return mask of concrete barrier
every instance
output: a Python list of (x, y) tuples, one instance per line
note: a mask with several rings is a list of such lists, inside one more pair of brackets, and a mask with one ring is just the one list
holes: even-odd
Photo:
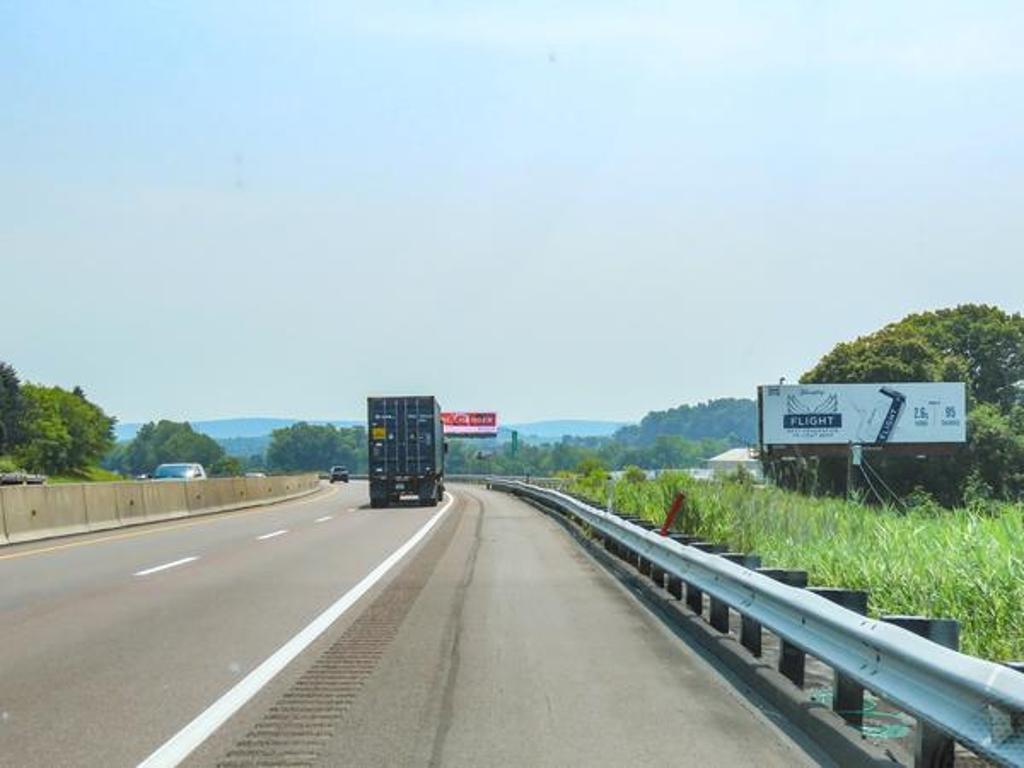
[(237, 477), (232, 479), (233, 493), (233, 504), (244, 504), (248, 499), (247, 478)]
[(268, 478), (270, 481), (270, 485), (271, 489), (270, 493), (272, 497), (277, 497), (287, 495), (288, 491), (289, 479), (286, 477), (274, 477)]
[(146, 522), (142, 488), (143, 483), (129, 482), (113, 483), (117, 500), (118, 516), (122, 525), (132, 525)]
[(237, 503), (234, 494), (234, 478), (216, 478), (201, 482), (193, 482), (187, 483), (185, 488), (189, 514), (203, 514), (222, 511)]
[(142, 483), (145, 517), (145, 521), (155, 521), (179, 518), (188, 516), (189, 511), (185, 486), (191, 484), (185, 481), (157, 481)]
[(272, 482), (273, 478), (245, 478), (247, 497), (249, 501), (259, 501), (267, 499), (272, 496)]
[(315, 491), (320, 483), (315, 475), (258, 478), (218, 478), (201, 481), (126, 482), (43, 486), (6, 486), (0, 489), (0, 545), (179, 518), (194, 515), (220, 512), (282, 501)]
[(88, 528), (86, 520), (84, 494), (80, 484), (49, 486), (17, 486), (4, 489), (4, 519), (8, 542), (13, 543), (63, 535), (86, 532)]
[(89, 531), (105, 530), (122, 526), (119, 515), (117, 499), (117, 488), (115, 483), (95, 483), (82, 486), (85, 508), (86, 523)]

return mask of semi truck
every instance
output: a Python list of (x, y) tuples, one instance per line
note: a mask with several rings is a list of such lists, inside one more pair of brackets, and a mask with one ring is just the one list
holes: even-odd
[(368, 398), (368, 415), (369, 483), (371, 507), (379, 508), (398, 503), (403, 495), (415, 495), (422, 505), (436, 505), (442, 498), (444, 491), (444, 471), (445, 447), (441, 418), (441, 407), (434, 396), (384, 396)]

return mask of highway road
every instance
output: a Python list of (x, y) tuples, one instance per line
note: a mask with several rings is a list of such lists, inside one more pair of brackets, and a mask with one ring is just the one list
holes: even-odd
[(365, 483), (332, 486), (304, 499), (233, 513), (0, 548), (0, 766), (262, 765), (369, 766), (669, 765), (786, 766), (815, 764), (811, 757), (647, 611), (552, 520), (518, 500), (476, 487), (454, 487), (442, 507), (369, 510)]

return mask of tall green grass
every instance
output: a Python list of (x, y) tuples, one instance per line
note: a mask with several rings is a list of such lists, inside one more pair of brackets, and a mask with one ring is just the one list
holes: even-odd
[[(697, 482), (682, 473), (667, 473), (655, 480), (615, 483), (612, 500), (617, 510), (661, 521), (678, 489), (687, 492), (688, 507), (676, 527), (715, 542), (727, 542), (733, 550), (760, 553), (766, 566), (807, 569), (811, 584), (868, 590), (871, 615), (910, 614), (955, 618), (961, 623), (961, 645), (964, 652), (995, 660), (1024, 659), (1024, 505), (1004, 505), (981, 514), (967, 510), (941, 510), (937, 508), (904, 512), (827, 498), (812, 498), (773, 488), (728, 481)], [(573, 489), (593, 499), (605, 499), (609, 491), (601, 477), (577, 478)]]
[(90, 467), (80, 472), (46, 477), (49, 484), (58, 484), (92, 482), (106, 482), (121, 481), (125, 479), (123, 476), (100, 467)]

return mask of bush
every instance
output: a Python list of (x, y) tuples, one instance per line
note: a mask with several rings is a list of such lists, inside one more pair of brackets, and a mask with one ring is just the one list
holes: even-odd
[(641, 468), (634, 465), (631, 465), (624, 468), (623, 475), (623, 481), (631, 483), (644, 483), (647, 479), (647, 472)]

